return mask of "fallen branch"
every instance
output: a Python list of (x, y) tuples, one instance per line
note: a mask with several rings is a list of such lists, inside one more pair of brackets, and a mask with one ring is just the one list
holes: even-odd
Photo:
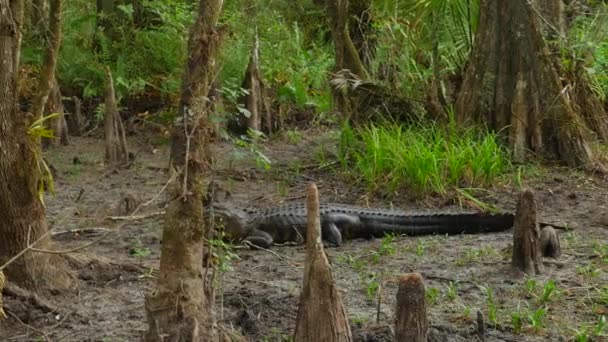
[(59, 231), (51, 233), (51, 236), (55, 237), (58, 236), (73, 234), (86, 235), (95, 235), (99, 233), (104, 233), (109, 231), (109, 229), (108, 228), (98, 227), (92, 227), (90, 228), (85, 228), (69, 230)]
[(146, 214), (140, 215), (118, 216), (109, 216), (106, 218), (115, 221), (133, 221), (145, 219), (152, 217), (165, 215), (165, 211), (158, 211), (150, 213)]
[(88, 243), (78, 247), (72, 249), (60, 251), (49, 250), (39, 249), (31, 247), (29, 249), (32, 251), (41, 253), (54, 254), (67, 254), (77, 252), (97, 243), (105, 238), (110, 235), (113, 231), (108, 231), (108, 232), (99, 238), (92, 241)]

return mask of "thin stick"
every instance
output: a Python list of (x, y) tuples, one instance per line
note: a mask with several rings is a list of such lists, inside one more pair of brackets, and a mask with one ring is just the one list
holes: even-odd
[(104, 239), (112, 233), (114, 231), (108, 231), (108, 232), (99, 238), (81, 246), (72, 249), (60, 251), (49, 250), (39, 249), (31, 247), (29, 249), (32, 251), (41, 253), (54, 254), (64, 254), (73, 253), (79, 251), (99, 242), (100, 241)]
[(176, 177), (178, 173), (176, 172), (171, 175), (171, 176), (158, 193), (152, 198), (148, 201), (140, 205), (132, 212), (130, 216), (134, 216), (142, 207), (145, 207), (149, 205), (157, 199), (165, 191), (168, 186)]
[(42, 335), (46, 341), (50, 341), (49, 337), (47, 335), (44, 331), (38, 329), (28, 324), (23, 322), (18, 316), (13, 313), (9, 311), (6, 311), (9, 315), (15, 319), (22, 325), (27, 328), (32, 330)]
[(56, 237), (54, 236), (59, 236), (69, 234), (83, 234), (105, 232), (109, 231), (109, 229), (108, 228), (98, 227), (91, 227), (89, 228), (84, 228), (71, 230), (67, 230), (59, 231), (51, 233), (51, 236)]
[(294, 268), (300, 268), (295, 264), (294, 264), (290, 261), (284, 257), (283, 257), (277, 253), (269, 249), (264, 248), (259, 246), (257, 246), (248, 241), (243, 241), (243, 245), (247, 246), (270, 253), (278, 258), (283, 261), (284, 261)]
[(30, 238), (31, 226), (28, 227), (27, 242), (27, 247), (10, 259), (0, 267), (0, 271), (2, 271), (9, 265), (28, 251), (35, 245), (48, 235), (50, 231), (48, 230), (39, 238), (33, 243), (30, 246), (29, 242)]

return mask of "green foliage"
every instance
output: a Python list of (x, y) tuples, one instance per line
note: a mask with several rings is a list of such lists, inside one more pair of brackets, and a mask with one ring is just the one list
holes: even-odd
[(380, 273), (372, 272), (367, 274), (367, 277), (365, 281), (366, 287), (366, 292), (367, 298), (369, 301), (373, 301), (378, 295), (380, 290), (381, 290), (381, 277)]
[[(55, 193), (53, 176), (49, 167), (42, 155), (40, 148), (34, 147), (33, 150), (36, 167), (37, 191), (39, 199), (44, 206), (44, 198), (45, 190), (48, 190), (53, 196)], [(45, 127), (45, 123), (49, 120), (56, 118), (61, 114), (57, 113), (54, 113), (49, 115), (39, 118), (30, 124), (26, 133), (30, 139), (35, 140), (33, 146), (39, 145), (40, 138), (48, 138), (52, 139), (55, 138), (53, 131)]]
[[(608, 336), (608, 323), (605, 315), (601, 315), (598, 319), (594, 325), (584, 324), (580, 328), (576, 329), (573, 338), (574, 342), (586, 342), (595, 341), (595, 338), (600, 338)], [(598, 339), (596, 340), (600, 341), (603, 339)]]
[(572, 70), (576, 63), (583, 62), (589, 77), (589, 81), (591, 88), (602, 101), (606, 101), (608, 92), (608, 6), (605, 4), (597, 4), (592, 11), (578, 13), (574, 21), (570, 26), (567, 39), (568, 39), (566, 52), (562, 58), (562, 65), (566, 68)]
[(453, 283), (455, 282), (450, 281), (447, 286), (446, 297), (449, 301), (453, 301), (457, 296), (458, 294), (458, 283)]
[[(63, 15), (63, 39), (57, 66), (58, 78), (66, 94), (77, 95), (85, 98), (102, 96), (104, 88), (104, 66), (109, 66), (113, 74), (118, 98), (140, 94), (151, 89), (163, 95), (170, 95), (178, 92), (186, 53), (187, 30), (190, 26), (195, 12), (191, 6), (182, 1), (168, 0), (141, 0), (143, 9), (159, 17), (162, 24), (145, 27), (135, 27), (133, 5), (118, 5), (119, 15), (113, 16), (98, 14), (110, 22), (113, 29), (111, 39), (110, 34), (97, 27), (96, 2), (87, 0), (73, 0), (66, 3)], [(43, 46), (35, 35), (27, 35), (24, 41), (23, 64), (40, 64)]]
[(435, 287), (428, 287), (426, 290), (426, 301), (431, 305), (435, 305), (438, 301), (440, 297), (441, 293), (440, 289)]
[(547, 303), (555, 294), (557, 292), (556, 289), (555, 281), (551, 279), (543, 286), (543, 291), (541, 295), (538, 297), (538, 301), (542, 304)]
[(378, 263), (379, 262), (381, 257), (387, 255), (385, 256), (390, 256), (395, 254), (396, 250), (394, 245), (393, 244), (394, 241), (396, 237), (394, 234), (386, 234), (382, 240), (377, 252), (376, 252), (372, 255), (372, 259), (374, 263)]
[(498, 308), (495, 302), (494, 292), (493, 288), (487, 285), (485, 286), (479, 286), (481, 290), (485, 293), (486, 297), (487, 310), (487, 314), (488, 320), (494, 324), (498, 324)]
[(510, 167), (509, 154), (498, 142), (498, 136), (475, 129), (460, 131), (453, 127), (445, 128), (435, 124), (424, 125), (420, 124), (402, 125), (392, 122), (384, 122), (380, 124), (372, 124), (356, 129), (351, 128), (347, 123), (343, 125), (339, 149), (340, 162), (346, 172), (351, 172), (353, 176), (367, 184), (370, 191), (382, 188), (392, 192), (403, 187), (416, 194), (445, 194), (450, 187), (476, 186), (489, 185), (500, 175), (506, 172)]
[(519, 307), (518, 307), (517, 311), (513, 312), (511, 315), (511, 321), (513, 328), (514, 332), (517, 334), (521, 333), (521, 331), (523, 327), (524, 322), (524, 318)]
[[(474, 33), (477, 27), (478, 9), (478, 0), (403, 0), (398, 5), (393, 1), (381, 0), (374, 3), (377, 33), (376, 31), (377, 46), (376, 57), (372, 64), (372, 74), (377, 78), (386, 80), (390, 87), (414, 97), (423, 97), (430, 79), (434, 72), (443, 80), (450, 74), (457, 74), (463, 70), (472, 46)], [(443, 90), (447, 86), (442, 83), (441, 86)]]
[[(227, 7), (223, 19), (229, 26), (231, 31), (240, 33), (228, 37), (223, 46), (221, 58), (222, 65), (220, 81), (234, 88), (239, 87), (247, 66), (256, 32), (260, 43), (260, 60), (263, 77), (269, 87), (276, 90), (276, 96), (280, 104), (291, 104), (298, 108), (312, 107), (319, 111), (327, 111), (330, 105), (330, 96), (327, 84), (327, 73), (334, 63), (333, 52), (318, 39), (306, 35), (297, 19), (290, 17), (287, 8), (283, 8), (281, 2), (266, 4), (259, 2), (237, 1)], [(303, 14), (324, 15), (310, 7), (306, 7)], [(296, 7), (303, 6), (299, 3)]]

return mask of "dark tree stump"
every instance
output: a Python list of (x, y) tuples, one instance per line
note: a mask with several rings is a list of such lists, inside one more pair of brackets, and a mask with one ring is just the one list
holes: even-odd
[(534, 275), (542, 273), (543, 269), (540, 245), (540, 231), (537, 219), (537, 210), (533, 192), (529, 189), (524, 189), (520, 195), (514, 220), (514, 225), (512, 267), (529, 275)]
[(399, 287), (397, 295), (396, 322), (395, 336), (397, 342), (425, 342), (428, 338), (428, 329), (426, 313), (425, 296), (425, 287), (421, 275), (417, 273), (404, 274), (399, 281)]
[(308, 223), (306, 240), (307, 254), (304, 278), (304, 287), (301, 294), (299, 307), (294, 335), (294, 342), (308, 341), (312, 342), (321, 341), (352, 341), (352, 336), (345, 309), (338, 291), (335, 285), (328, 259), (324, 252), (321, 233), (318, 192), (315, 184), (311, 184), (308, 188)]
[(541, 247), (542, 257), (558, 258), (561, 254), (561, 247), (559, 237), (557, 232), (554, 228), (550, 226), (545, 226), (541, 231), (540, 241)]
[(77, 136), (83, 135), (82, 134), (85, 126), (84, 121), (82, 114), (82, 109), (81, 100), (77, 97), (73, 95), (72, 99), (74, 103), (74, 108), (73, 112), (67, 115), (67, 120), (68, 130), (70, 135)]

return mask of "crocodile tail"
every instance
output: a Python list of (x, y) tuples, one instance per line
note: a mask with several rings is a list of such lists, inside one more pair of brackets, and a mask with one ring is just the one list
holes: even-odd
[(483, 213), (472, 213), (470, 214), (452, 214), (420, 215), (412, 216), (398, 220), (391, 220), (391, 222), (379, 222), (369, 223), (369, 226), (373, 232), (371, 235), (380, 236), (391, 233), (402, 235), (415, 235), (448, 234), (452, 235), (463, 234), (471, 234), (504, 231), (510, 229), (513, 225), (514, 214), (508, 213), (495, 214)]

